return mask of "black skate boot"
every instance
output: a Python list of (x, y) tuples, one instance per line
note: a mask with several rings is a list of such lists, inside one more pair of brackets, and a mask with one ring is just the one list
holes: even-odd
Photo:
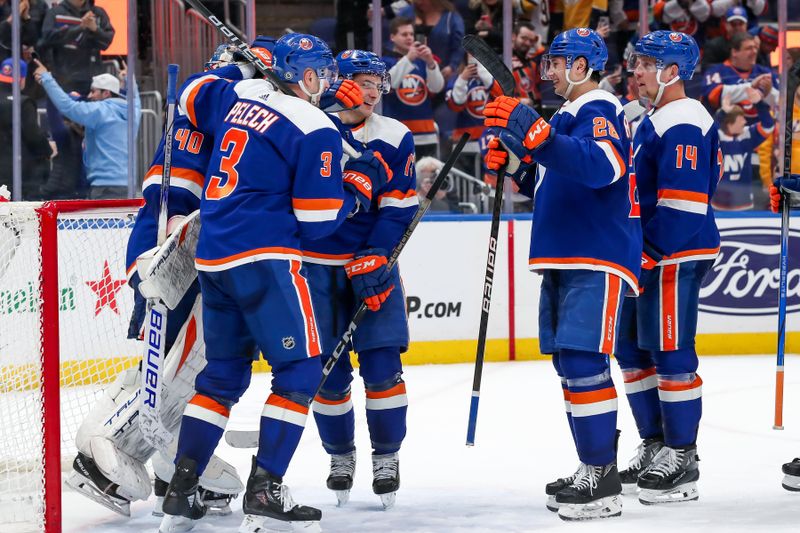
[(604, 466), (587, 465), (582, 463), (572, 483), (555, 494), (555, 500), (559, 504), (558, 515), (563, 520), (570, 521), (587, 520), (620, 516), (622, 512), (621, 484), (615, 462)]
[(789, 491), (797, 492), (800, 491), (800, 458), (795, 458), (792, 462), (783, 464), (782, 469), (784, 476), (782, 483), (783, 488)]
[(567, 477), (559, 478), (551, 483), (546, 484), (545, 491), (548, 498), (546, 504), (547, 509), (553, 512), (558, 512), (560, 505), (556, 500), (555, 495), (573, 482), (581, 470), (581, 466), (580, 464), (575, 473)]
[(67, 479), (66, 484), (87, 497), (113, 511), (125, 516), (130, 516), (130, 499), (118, 493), (118, 485), (110, 481), (100, 470), (92, 458), (79, 451), (73, 462), (73, 471)]
[(695, 444), (687, 447), (675, 448), (664, 446), (653, 459), (650, 465), (640, 474), (638, 482), (640, 502), (646, 505), (665, 503), (671, 503), (696, 500), (700, 497), (695, 483), (699, 478), (698, 458)]
[(399, 456), (396, 452), (394, 453), (379, 455), (372, 454), (373, 470), (373, 492), (380, 496), (383, 507), (387, 510), (394, 506), (396, 497), (396, 493), (400, 486), (399, 465)]
[(623, 489), (623, 494), (631, 494), (636, 492), (639, 475), (648, 467), (658, 452), (664, 445), (662, 438), (658, 437), (643, 440), (637, 448), (635, 456), (628, 462), (628, 468), (618, 473), (619, 474)]
[(274, 476), (258, 465), (254, 456), (252, 463), (252, 468), (248, 481), (243, 503), (243, 508), (245, 516), (239, 531), (245, 533), (259, 533), (276, 530), (281, 531), (289, 531), (298, 530), (310, 533), (316, 531), (321, 531), (319, 524), (322, 514), (320, 510), (315, 508), (296, 504), (292, 498), (288, 486), (284, 485), (281, 477)]
[(349, 500), (350, 491), (353, 485), (353, 481), (356, 462), (356, 451), (354, 450), (348, 453), (331, 455), (330, 470), (330, 474), (327, 480), (327, 487), (331, 490), (335, 491), (337, 498), (340, 507), (346, 504)]
[(199, 492), (199, 477), (197, 473), (197, 462), (187, 457), (181, 457), (176, 465), (174, 474), (167, 488), (163, 501), (162, 508), (164, 515), (158, 533), (177, 533), (190, 530), (196, 521), (202, 518), (206, 513), (206, 509), (203, 504)]

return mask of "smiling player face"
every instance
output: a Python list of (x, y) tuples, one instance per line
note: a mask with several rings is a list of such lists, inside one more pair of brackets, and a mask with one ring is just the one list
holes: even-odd
[(374, 111), (375, 106), (380, 102), (382, 93), (380, 88), (382, 81), (381, 77), (373, 74), (362, 74), (353, 75), (353, 80), (361, 89), (363, 100), (363, 104), (354, 111), (360, 115), (364, 119), (368, 118)]

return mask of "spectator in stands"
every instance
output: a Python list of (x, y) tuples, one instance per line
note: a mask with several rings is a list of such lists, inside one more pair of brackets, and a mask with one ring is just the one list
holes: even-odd
[(398, 15), (414, 20), (416, 32), (427, 35), (427, 44), (438, 58), (443, 76), (447, 80), (454, 74), (464, 55), (461, 45), (461, 41), (464, 35), (464, 23), (462, 17), (456, 12), (451, 0), (413, 0), (413, 5), (400, 11)]
[[(120, 80), (110, 74), (105, 73), (96, 76), (92, 79), (88, 102), (75, 101), (65, 93), (47, 69), (37, 61), (36, 78), (43, 86), (53, 104), (64, 116), (85, 128), (84, 163), (90, 188), (89, 196), (93, 199), (106, 198), (127, 198), (128, 143), (127, 138), (127, 103), (120, 95)], [(138, 130), (141, 108), (138, 92), (134, 86), (136, 129)]]
[[(67, 199), (86, 198), (89, 192), (83, 162), (83, 151), (84, 127), (62, 116), (62, 121), (56, 125), (51, 124), (50, 135), (58, 150), (52, 159), (49, 177), (47, 181), (42, 187), (42, 196), (47, 199)], [(73, 92), (69, 96), (75, 100), (83, 99), (78, 94)]]
[(539, 42), (540, 46), (544, 46), (548, 41), (550, 21), (550, 12), (549, 5), (552, 0), (520, 0), (520, 7), (521, 15), (520, 20), (529, 21), (534, 31), (539, 37)]
[[(589, 27), (593, 28), (597, 27), (600, 17), (608, 17), (609, 0), (563, 0), (555, 4), (553, 11), (554, 13), (558, 13), (563, 22), (562, 24), (555, 24), (551, 23), (551, 35), (579, 27)], [(553, 22), (557, 21), (555, 16)]]
[(751, 101), (758, 112), (758, 122), (748, 127), (743, 108), (730, 103), (730, 99), (726, 97), (718, 114), (719, 132), (719, 143), (723, 156), (723, 173), (711, 202), (713, 207), (718, 210), (732, 211), (751, 210), (754, 206), (754, 187), (762, 187), (760, 180), (754, 180), (752, 168), (752, 154), (763, 141), (770, 136), (774, 128), (774, 122), (768, 105), (760, 99), (761, 92), (752, 88)]
[(767, 25), (755, 28), (750, 32), (757, 37), (759, 44), (759, 51), (757, 56), (756, 63), (768, 67), (772, 67), (771, 54), (778, 48), (778, 28), (773, 25)]
[[(441, 161), (432, 157), (423, 157), (416, 162), (415, 167), (417, 179), (417, 195), (421, 199), (426, 196), (443, 165)], [(428, 210), (441, 212), (460, 213), (459, 203), (459, 199), (452, 182), (453, 177), (449, 177), (440, 189), (435, 195)]]
[(477, 151), (477, 141), (480, 137), (484, 129), (483, 122), (483, 110), (490, 97), (501, 95), (501, 91), (489, 72), (469, 54), (467, 54), (466, 63), (462, 65), (456, 78), (450, 82), (448, 91), (446, 95), (447, 102), (451, 110), (457, 113), (456, 125), (452, 137), (455, 141), (464, 133), (468, 133), (470, 137), (470, 142), (475, 144), (473, 150), (465, 148), (464, 152)]
[(516, 90), (523, 103), (530, 106), (538, 104), (541, 100), (539, 89), (540, 80), (539, 67), (540, 59), (545, 50), (541, 43), (540, 36), (535, 32), (531, 22), (519, 21), (514, 26), (512, 33), (512, 70), (517, 83)]
[(430, 48), (425, 44), (415, 40), (413, 21), (403, 17), (395, 17), (390, 24), (390, 38), (394, 49), (388, 55), (382, 58), (389, 69), (392, 91), (383, 99), (383, 113), (404, 123), (413, 134), (417, 159), (429, 155), (438, 157), (439, 138), (433, 112), (432, 96), (444, 89), (444, 78)]
[(500, 0), (470, 0), (469, 5), (469, 10), (464, 18), (465, 32), (468, 34), (474, 34), (485, 40), (498, 54), (502, 54), (503, 50), (503, 2)]
[(728, 10), (726, 16), (723, 35), (719, 36), (707, 41), (703, 49), (703, 57), (702, 62), (703, 68), (712, 64), (722, 63), (730, 57), (730, 51), (731, 41), (734, 35), (747, 32), (748, 19), (746, 10), (740, 6), (735, 6)]
[(702, 25), (710, 18), (715, 3), (723, 2), (727, 8), (730, 4), (730, 0), (684, 0), (658, 0), (653, 7), (653, 16), (657, 22), (674, 31), (685, 33), (692, 36), (702, 44)]
[[(43, 20), (47, 7), (43, 0), (19, 0), (21, 46), (24, 52), (35, 47), (39, 38)], [(10, 4), (11, 0), (0, 0), (0, 60), (11, 56), (12, 10)]]
[[(46, 136), (40, 129), (38, 124), (36, 104), (29, 98), (23, 94), (21, 98), (21, 147), (22, 169), (22, 199), (27, 200), (42, 199), (40, 188), (47, 178), (49, 171), (49, 162), (52, 150)], [(7, 58), (0, 65), (0, 184), (12, 188), (13, 175), (12, 168), (12, 82), (14, 75), (12, 58)], [(20, 84), (24, 87), (27, 70), (27, 63), (20, 59)]]

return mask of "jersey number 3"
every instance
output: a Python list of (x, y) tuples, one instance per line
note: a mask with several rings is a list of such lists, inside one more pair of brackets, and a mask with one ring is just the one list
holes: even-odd
[(230, 195), (238, 185), (239, 175), (235, 167), (239, 162), (244, 152), (247, 143), (249, 139), (249, 135), (247, 131), (236, 128), (232, 128), (227, 131), (222, 139), (219, 149), (224, 152), (230, 151), (228, 155), (222, 157), (220, 163), (219, 172), (225, 176), (221, 177), (215, 174), (209, 178), (209, 182), (205, 194), (206, 200), (220, 200)]

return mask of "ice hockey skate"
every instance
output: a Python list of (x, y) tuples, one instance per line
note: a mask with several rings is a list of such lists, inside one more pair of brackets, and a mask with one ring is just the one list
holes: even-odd
[(570, 485), (574, 481), (581, 469), (581, 464), (578, 468), (571, 476), (560, 478), (550, 483), (546, 484), (545, 491), (548, 498), (546, 504), (547, 509), (553, 512), (557, 512), (560, 506), (555, 497), (556, 493)]
[(604, 466), (587, 465), (582, 463), (579, 468), (572, 483), (555, 494), (555, 499), (559, 505), (558, 514), (561, 519), (567, 521), (579, 521), (620, 516), (622, 512), (621, 486), (616, 465), (612, 463)]
[(791, 462), (783, 464), (782, 469), (784, 476), (782, 483), (783, 488), (789, 491), (800, 492), (800, 458), (794, 458)]
[(380, 496), (383, 507), (386, 511), (394, 506), (396, 498), (396, 493), (400, 486), (399, 467), (399, 457), (398, 453), (380, 455), (372, 455), (373, 469), (373, 492)]
[(696, 483), (699, 478), (698, 458), (695, 445), (679, 448), (673, 448), (665, 446), (659, 451), (648, 468), (639, 477), (638, 486), (640, 490), (639, 501), (645, 505), (680, 502), (697, 500), (699, 496)]
[[(231, 514), (230, 502), (235, 496), (219, 493), (206, 489), (201, 486), (199, 491), (202, 503), (206, 510), (206, 515), (211, 516), (226, 516)], [(151, 515), (158, 517), (163, 517), (163, 501), (169, 484), (156, 476), (154, 480), (154, 491), (156, 498), (156, 503)]]
[(627, 469), (619, 472), (620, 479), (623, 489), (623, 494), (634, 494), (638, 489), (637, 483), (640, 475), (651, 463), (656, 454), (663, 448), (664, 444), (662, 438), (650, 438), (642, 441), (637, 448), (634, 457), (629, 461)]
[(248, 480), (243, 505), (245, 516), (239, 529), (240, 533), (258, 533), (300, 531), (305, 533), (322, 532), (319, 524), (322, 514), (320, 510), (312, 507), (299, 505), (294, 502), (291, 496), (289, 487), (283, 484), (281, 478), (272, 475), (257, 464), (254, 456), (250, 476)]
[(339, 507), (343, 506), (349, 501), (350, 491), (353, 485), (353, 481), (356, 462), (356, 452), (354, 449), (352, 452), (344, 454), (337, 454), (331, 455), (330, 474), (327, 480), (327, 487), (335, 492)]
[(73, 471), (67, 479), (66, 484), (92, 500), (115, 512), (124, 516), (130, 516), (130, 499), (118, 492), (119, 486), (108, 479), (99, 469), (93, 459), (79, 452), (73, 462)]
[(203, 505), (199, 491), (199, 478), (197, 474), (197, 462), (183, 456), (176, 465), (174, 474), (167, 488), (162, 505), (164, 515), (159, 528), (159, 533), (179, 533), (192, 529), (195, 522), (203, 517), (206, 513), (206, 509)]

